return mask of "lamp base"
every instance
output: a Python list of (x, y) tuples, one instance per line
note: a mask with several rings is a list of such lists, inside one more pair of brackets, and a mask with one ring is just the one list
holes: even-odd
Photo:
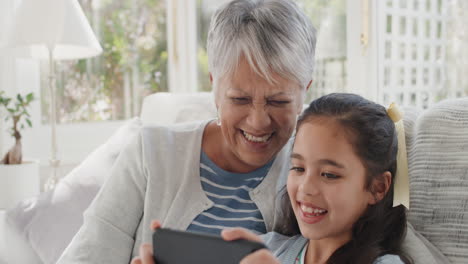
[(55, 189), (56, 186), (58, 182), (58, 178), (57, 180), (54, 176), (50, 176), (52, 177), (49, 177), (44, 185), (44, 191), (49, 191)]
[(44, 191), (49, 191), (55, 189), (56, 185), (58, 184), (59, 180), (57, 176), (57, 172), (58, 168), (60, 165), (60, 160), (52, 160), (54, 159), (50, 160), (50, 166), (52, 170), (51, 176), (49, 177), (44, 185)]

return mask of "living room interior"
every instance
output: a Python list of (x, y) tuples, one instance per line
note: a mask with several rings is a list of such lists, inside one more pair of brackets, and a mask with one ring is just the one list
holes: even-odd
[[(137, 119), (146, 124), (170, 125), (177, 123), (216, 118), (216, 114), (209, 74), (206, 44), (210, 19), (214, 11), (228, 0), (1, 0), (0, 5), (0, 99), (13, 105), (16, 100), (25, 101), (28, 94), (33, 94), (22, 118), (21, 141), (23, 161), (34, 165), (20, 177), (15, 171), (7, 181), (5, 165), (0, 163), (0, 263), (55, 263), (82, 223), (80, 217), (99, 190), (127, 138), (136, 131)], [(396, 102), (403, 110), (407, 144), (411, 205), (409, 219), (415, 238), (422, 241), (426, 248), (408, 246), (422, 255), (430, 255), (443, 263), (468, 263), (468, 49), (467, 18), (463, 12), (468, 6), (468, 2), (453, 0), (294, 0), (310, 18), (317, 30), (316, 63), (312, 84), (304, 101), (305, 105), (320, 96), (335, 92), (355, 93), (386, 106)], [(16, 144), (15, 137), (11, 135), (12, 106), (0, 105), (0, 160)], [(53, 41), (63, 38), (63, 52), (49, 53), (51, 47), (62, 45)], [(80, 48), (68, 49), (68, 42)]]

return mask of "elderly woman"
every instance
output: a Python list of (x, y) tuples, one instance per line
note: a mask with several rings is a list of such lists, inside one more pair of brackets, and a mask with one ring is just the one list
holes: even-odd
[(289, 140), (294, 130), (297, 116), (301, 112), (304, 95), (310, 85), (314, 65), (315, 31), (310, 21), (291, 0), (234, 0), (218, 10), (212, 18), (208, 39), (209, 68), (218, 112), (218, 119), (169, 127), (155, 126), (141, 128), (139, 135), (130, 142), (118, 159), (110, 177), (84, 215), (84, 224), (57, 263), (127, 263), (138, 253), (141, 243), (150, 243), (152, 232), (149, 227), (152, 219), (159, 219), (165, 227), (214, 233), (219, 233), (224, 227), (243, 227), (258, 233), (264, 233), (273, 229), (280, 219), (274, 213), (276, 192), (279, 178), (287, 175)]

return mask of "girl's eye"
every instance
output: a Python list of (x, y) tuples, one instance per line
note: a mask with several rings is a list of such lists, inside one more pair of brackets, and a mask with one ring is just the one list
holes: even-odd
[(321, 172), (321, 176), (326, 177), (328, 179), (336, 179), (340, 178), (340, 176), (330, 173), (323, 172), (322, 174)]
[(282, 106), (286, 105), (290, 103), (290, 101), (282, 100), (268, 100), (267, 103), (274, 106)]
[(249, 99), (245, 97), (234, 97), (230, 99), (236, 104), (247, 104), (249, 103)]
[(304, 168), (300, 167), (292, 167), (291, 166), (290, 171), (300, 172), (304, 172), (305, 171)]

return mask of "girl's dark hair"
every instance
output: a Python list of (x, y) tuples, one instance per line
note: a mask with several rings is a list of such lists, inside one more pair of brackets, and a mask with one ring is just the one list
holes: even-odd
[[(396, 170), (396, 159), (398, 147), (398, 141), (394, 123), (388, 116), (385, 108), (362, 97), (354, 94), (334, 93), (322, 97), (313, 101), (300, 117), (298, 121), (297, 130), (306, 122), (313, 122), (322, 118), (333, 118), (343, 127), (354, 150), (366, 168), (366, 189), (374, 193), (372, 182), (386, 171), (392, 173), (392, 182), (388, 192), (383, 199), (373, 205), (369, 205), (367, 209), (353, 227), (351, 240), (336, 250), (326, 262), (332, 264), (355, 263), (371, 264), (380, 256), (387, 254), (399, 255), (404, 263), (412, 263), (410, 257), (402, 250), (401, 246), (406, 234), (406, 210), (404, 206), (393, 207), (394, 177)], [(295, 217), (286, 188), (283, 188), (282, 208), (286, 218), (285, 225), (275, 231), (287, 235), (295, 235), (300, 234), (299, 226)]]

